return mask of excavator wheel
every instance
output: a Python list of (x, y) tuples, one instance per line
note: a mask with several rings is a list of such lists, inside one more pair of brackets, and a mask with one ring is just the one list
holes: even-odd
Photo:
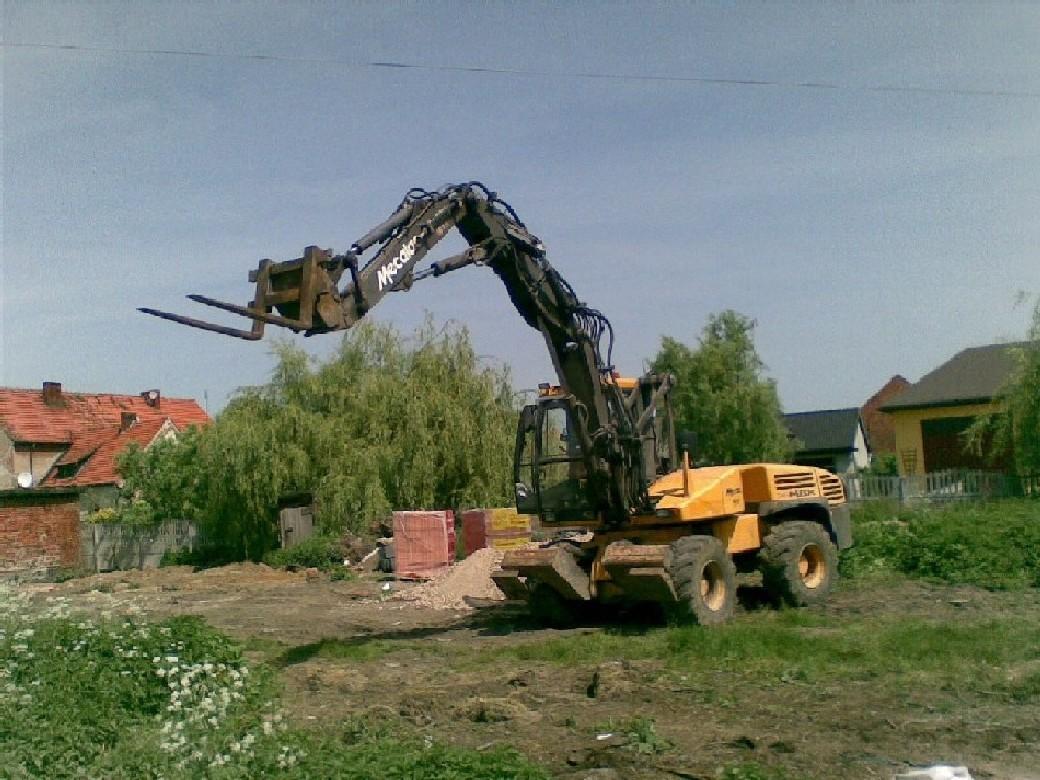
[(528, 598), (528, 610), (533, 619), (540, 624), (555, 628), (566, 628), (571, 626), (577, 621), (577, 613), (573, 605), (562, 597), (555, 589), (542, 582), (534, 582), (530, 587)]
[(825, 527), (813, 521), (793, 520), (780, 523), (773, 527), (763, 540), (759, 558), (764, 587), (776, 600), (795, 606), (806, 606), (820, 603), (825, 600), (837, 578), (838, 552)]
[(674, 620), (683, 623), (695, 623), (707, 626), (724, 623), (732, 617), (736, 602), (736, 567), (721, 541), (711, 536), (686, 536), (671, 544), (671, 557), (668, 571), (674, 585), (678, 599), (672, 610)]

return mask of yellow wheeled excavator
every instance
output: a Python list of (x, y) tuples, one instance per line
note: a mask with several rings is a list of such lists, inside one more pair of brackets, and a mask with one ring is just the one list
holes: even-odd
[[(848, 506), (840, 479), (823, 469), (766, 463), (690, 468), (688, 435), (676, 433), (670, 401), (674, 377), (651, 373), (637, 379), (618, 377), (612, 364), (613, 331), (605, 315), (585, 304), (549, 261), (544, 246), (507, 203), (478, 181), (431, 190), (411, 189), (393, 213), (340, 254), (309, 245), (300, 258), (279, 262), (264, 259), (250, 275), (256, 292), (244, 307), (193, 294), (191, 300), (250, 318), (248, 331), (143, 307), (141, 311), (182, 324), (248, 340), (260, 340), (266, 323), (311, 335), (349, 329), (389, 293), (410, 290), (415, 282), (473, 265), (486, 266), (500, 278), (523, 321), (542, 333), (560, 384), (544, 386), (537, 401), (521, 409), (514, 462), (517, 511), (538, 516), (543, 527), (582, 527), (587, 533), (507, 553), (493, 579), (508, 597), (525, 600), (536, 617), (558, 625), (568, 622), (586, 605), (660, 604), (678, 620), (709, 625), (726, 621), (736, 608), (736, 572), (760, 570), (764, 587), (777, 599), (798, 606), (823, 601), (836, 579), (838, 551), (852, 544)], [(454, 228), (469, 244), (465, 252), (418, 267), (430, 250)]]

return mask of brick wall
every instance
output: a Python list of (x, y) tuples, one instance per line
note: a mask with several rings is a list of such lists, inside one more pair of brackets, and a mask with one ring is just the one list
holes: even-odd
[(79, 565), (80, 549), (79, 524), (79, 499), (75, 492), (48, 492), (32, 490), (28, 491), (0, 491), (0, 574), (31, 573), (53, 568)]

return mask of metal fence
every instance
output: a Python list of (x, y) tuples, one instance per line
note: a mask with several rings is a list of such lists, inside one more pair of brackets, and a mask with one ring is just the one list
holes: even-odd
[(877, 500), (887, 500), (899, 502), (914, 501), (941, 502), (963, 500), (985, 500), (1018, 497), (1040, 498), (1040, 474), (1022, 476), (1006, 474), (1002, 472), (974, 470), (950, 470), (921, 475), (903, 476), (886, 476), (863, 474), (852, 474), (842, 475), (847, 497), (850, 502)]

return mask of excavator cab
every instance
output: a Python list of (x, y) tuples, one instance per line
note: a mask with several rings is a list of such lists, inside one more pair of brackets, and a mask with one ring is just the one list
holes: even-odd
[(524, 514), (535, 514), (545, 523), (588, 521), (594, 517), (594, 505), (590, 497), (586, 469), (586, 462), (574, 414), (573, 398), (568, 397), (546, 397), (522, 409), (518, 426), (514, 466), (517, 511)]

